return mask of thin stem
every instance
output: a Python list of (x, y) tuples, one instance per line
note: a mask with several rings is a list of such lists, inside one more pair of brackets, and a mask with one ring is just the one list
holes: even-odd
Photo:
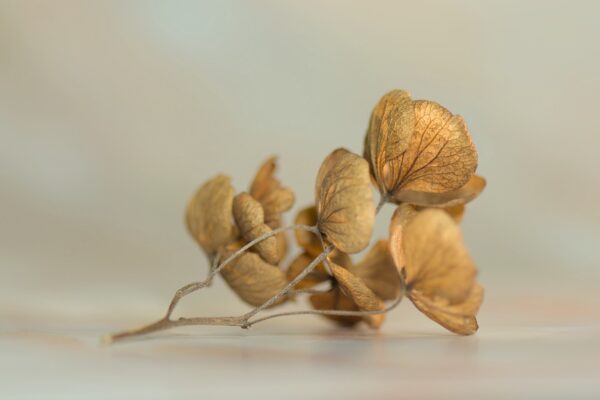
[(214, 277), (226, 266), (231, 262), (243, 254), (247, 250), (258, 243), (287, 230), (292, 230), (299, 229), (313, 232), (318, 232), (317, 227), (298, 224), (285, 227), (278, 228), (264, 234), (249, 242), (227, 258), (216, 267), (212, 267), (204, 281), (190, 283), (177, 290), (172, 299), (168, 308), (165, 318), (169, 319), (180, 300), (184, 297), (196, 291), (205, 287), (210, 286)]
[(380, 200), (376, 208), (375, 214), (378, 214), (382, 207), (384, 206), (388, 199), (388, 196), (383, 194), (380, 196)]
[[(262, 304), (249, 312), (240, 316), (228, 317), (208, 317), (180, 318), (176, 320), (170, 319), (170, 314), (157, 321), (148, 325), (106, 336), (103, 339), (103, 343), (110, 344), (120, 340), (176, 327), (180, 326), (197, 325), (212, 325), (239, 326), (243, 328), (247, 328), (249, 319), (258, 313), (269, 307), (275, 303), (282, 297), (286, 295), (292, 290), (295, 285), (303, 279), (321, 263), (333, 249), (333, 246), (329, 246), (317, 257), (295, 278), (278, 293)], [(181, 289), (184, 289), (195, 284), (190, 284)]]

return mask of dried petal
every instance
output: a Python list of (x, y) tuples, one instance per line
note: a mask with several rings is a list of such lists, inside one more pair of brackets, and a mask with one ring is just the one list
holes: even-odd
[(431, 299), (416, 290), (411, 291), (411, 300), (416, 307), (430, 318), (452, 332), (463, 335), (470, 335), (474, 333), (478, 330), (478, 325), (475, 316), (483, 299), (483, 289), (480, 285), (475, 285), (468, 296), (463, 303), (452, 305), (448, 305), (440, 299)]
[(392, 257), (397, 268), (403, 268), (405, 264), (405, 258), (402, 243), (403, 231), (404, 227), (413, 217), (417, 215), (417, 211), (415, 207), (409, 204), (404, 203), (397, 207), (392, 217), (389, 229), (389, 238), (390, 236), (389, 246)]
[[(320, 263), (317, 267), (295, 286), (296, 289), (304, 289), (311, 288), (319, 284), (327, 281), (331, 278), (326, 269), (323, 263)], [(306, 252), (296, 257), (289, 266), (287, 272), (287, 276), (288, 282), (292, 280), (304, 270), (313, 260), (316, 257)], [(328, 260), (342, 266), (346, 267), (351, 265), (351, 259), (347, 254), (335, 251), (328, 256)]]
[[(311, 295), (309, 299), (313, 307), (318, 310), (330, 310), (353, 311), (359, 311), (355, 303), (338, 288), (337, 287), (328, 292), (315, 294)], [(352, 327), (362, 320), (362, 317), (354, 316), (323, 315), (328, 319), (332, 320), (345, 327)]]
[[(314, 233), (300, 229), (295, 229), (295, 236), (298, 244), (307, 252), (312, 256), (317, 257), (324, 250), (318, 237)], [(318, 221), (318, 217), (316, 207), (312, 206), (300, 210), (295, 219), (295, 224), (300, 225), (315, 226)]]
[(221, 270), (221, 274), (226, 282), (237, 295), (244, 301), (253, 306), (259, 306), (274, 296), (288, 284), (284, 273), (279, 268), (264, 261), (258, 254), (250, 252), (246, 252), (226, 266)]
[(223, 247), (235, 239), (235, 231), (232, 222), (232, 206), (234, 189), (230, 183), (230, 178), (222, 175), (219, 175), (214, 178), (206, 182), (194, 195), (189, 202), (186, 211), (186, 221), (188, 229), (191, 235), (197, 242), (208, 256), (211, 257), (216, 253), (218, 249)]
[(400, 162), (403, 154), (408, 147), (410, 139), (413, 134), (416, 122), (413, 103), (408, 92), (401, 90), (395, 90), (383, 96), (373, 110), (365, 140), (365, 146), (364, 155), (370, 165), (371, 171), (381, 192), (385, 194), (395, 190), (402, 177), (402, 166)]
[(486, 186), (486, 181), (482, 176), (473, 175), (466, 184), (458, 189), (440, 193), (423, 192), (415, 191), (400, 191), (395, 196), (396, 201), (409, 203), (415, 205), (425, 207), (439, 207), (444, 208), (462, 205), (471, 201), (479, 195)]
[(295, 199), (294, 194), (290, 189), (282, 187), (280, 181), (275, 176), (277, 157), (271, 157), (262, 164), (257, 173), (250, 187), (250, 195), (260, 202), (264, 210), (264, 220), (267, 225), (272, 228), (278, 228), (281, 224), (281, 214), (292, 207)]
[[(375, 311), (384, 309), (385, 305), (361, 279), (346, 269), (334, 263), (330, 263), (333, 274), (342, 289), (356, 304), (361, 311)], [(384, 318), (384, 314), (376, 314), (363, 317), (366, 322), (373, 328), (378, 328), (383, 322)]]
[(461, 232), (457, 225), (445, 212), (435, 209), (428, 209), (416, 215), (404, 228), (402, 243), (406, 259), (405, 267), (406, 282), (409, 287), (418, 290), (425, 295), (432, 298), (439, 297), (446, 299), (451, 304), (462, 302), (466, 297), (472, 288), (477, 271), (463, 243)]
[(434, 320), (454, 332), (471, 335), (477, 328), (475, 315), (482, 300), (483, 290), (475, 281), (477, 270), (466, 250), (458, 226), (446, 212), (438, 209), (428, 209), (419, 213), (403, 226), (402, 243), (405, 260), (404, 271), (409, 291), (408, 295), (418, 308)]
[(399, 274), (389, 249), (389, 242), (385, 240), (381, 240), (376, 242), (359, 264), (349, 266), (348, 270), (363, 281), (367, 287), (371, 289), (376, 296), (382, 300), (391, 300), (396, 299), (400, 292), (401, 284)]
[[(253, 240), (272, 231), (264, 222), (264, 215), (262, 207), (259, 202), (247, 193), (243, 192), (235, 196), (233, 203), (233, 215), (237, 225), (243, 238), (248, 242)], [(268, 263), (277, 264), (280, 260), (280, 255), (278, 248), (277, 238), (273, 236), (256, 244), (254, 248)]]
[(368, 163), (362, 158), (344, 149), (337, 149), (325, 159), (319, 171), (316, 182), (316, 199), (318, 219), (317, 226), (326, 239), (334, 245), (341, 251), (348, 253), (354, 253), (362, 250), (368, 245), (373, 228), (374, 218), (374, 208), (370, 183)]
[[(297, 284), (296, 283), (295, 289), (307, 289), (329, 280), (329, 276), (323, 264), (319, 264), (316, 268)], [(307, 253), (302, 253), (293, 260), (289, 266), (286, 274), (288, 281), (292, 281), (297, 276), (313, 261), (314, 257)]]
[(412, 191), (442, 193), (458, 189), (468, 182), (477, 167), (477, 153), (463, 118), (453, 114), (439, 104), (429, 101), (414, 101), (414, 106), (416, 121), (415, 130), (411, 138), (407, 149), (403, 154), (400, 160), (401, 178), (397, 183), (395, 190), (391, 193), (395, 201), (402, 201), (400, 191)]

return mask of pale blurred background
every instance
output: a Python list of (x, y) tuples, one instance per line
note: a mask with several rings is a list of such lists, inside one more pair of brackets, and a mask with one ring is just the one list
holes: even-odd
[[(220, 172), (233, 176), (236, 189), (244, 191), (260, 162), (272, 153), (280, 156), (280, 177), (297, 192), (296, 209), (311, 202), (314, 178), (321, 160), (339, 145), (361, 153), (364, 133), (372, 107), (385, 92), (398, 87), (409, 90), (415, 98), (433, 99), (466, 118), (479, 152), (479, 173), (488, 179), (487, 191), (468, 208), (463, 230), (488, 294), (480, 315), (482, 330), (510, 326), (530, 327), (539, 324), (574, 326), (600, 321), (599, 271), (600, 239), (600, 3), (595, 1), (360, 1), (217, 1), (211, 2), (165, 1), (0, 1), (0, 328), (13, 333), (34, 332), (42, 327), (88, 329), (91, 336), (160, 316), (175, 288), (203, 276), (208, 265), (183, 226), (183, 208), (198, 184)], [(210, 290), (182, 303), (185, 314), (235, 313), (246, 309), (220, 281)], [(403, 303), (382, 332), (419, 332), (420, 325), (444, 333)], [(310, 316), (269, 322), (257, 331), (290, 330), (307, 322), (323, 330), (331, 325)], [(392, 206), (387, 206), (378, 221), (376, 237), (385, 237)], [(404, 314), (421, 324), (414, 328), (403, 318)]]

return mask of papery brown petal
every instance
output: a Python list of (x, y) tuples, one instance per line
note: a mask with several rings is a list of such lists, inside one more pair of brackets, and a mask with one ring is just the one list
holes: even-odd
[(407, 148), (415, 127), (416, 121), (413, 103), (408, 92), (401, 90), (394, 90), (383, 96), (373, 110), (371, 116), (368, 130), (365, 139), (364, 156), (370, 164), (370, 168), (381, 193), (385, 194), (393, 191), (400, 180), (402, 171), (400, 162), (402, 155)]
[(293, 206), (295, 198), (294, 194), (290, 189), (282, 187), (280, 182), (275, 176), (277, 157), (271, 157), (262, 164), (257, 173), (250, 187), (250, 195), (260, 202), (264, 210), (264, 218), (265, 224), (274, 229), (281, 226), (281, 213), (287, 211)]
[[(329, 280), (329, 276), (323, 264), (319, 264), (316, 268), (297, 284), (296, 283), (295, 289), (308, 289)], [(314, 257), (307, 253), (302, 253), (295, 258), (288, 267), (286, 274), (288, 281), (292, 281), (297, 276), (313, 261)]]
[(358, 264), (349, 266), (347, 269), (353, 274), (362, 280), (366, 285), (379, 298), (384, 301), (396, 299), (400, 292), (401, 287), (400, 276), (391, 255), (389, 247), (389, 242), (385, 240), (381, 240), (374, 244), (365, 257)]
[(470, 335), (474, 333), (478, 330), (478, 325), (475, 316), (483, 299), (483, 289), (480, 285), (475, 285), (468, 296), (463, 303), (454, 305), (448, 305), (441, 299), (431, 299), (421, 293), (417, 290), (412, 290), (409, 295), (413, 303), (416, 307), (430, 318), (452, 332), (463, 335)]
[(288, 251), (288, 236), (285, 232), (281, 232), (274, 237), (276, 237), (277, 247), (277, 252), (279, 260), (284, 260), (287, 255)]
[[(243, 192), (234, 197), (233, 204), (233, 215), (237, 225), (243, 238), (248, 242), (253, 240), (272, 231), (264, 222), (264, 214), (261, 204), (247, 193)], [(277, 264), (280, 260), (280, 254), (278, 250), (277, 238), (272, 236), (254, 245), (253, 249), (261, 255), (268, 263)]]
[(398, 269), (402, 269), (405, 264), (405, 258), (402, 244), (403, 232), (404, 227), (413, 217), (417, 215), (417, 209), (413, 206), (409, 204), (402, 204), (397, 207), (392, 217), (389, 228), (389, 246), (393, 261)]
[[(307, 252), (314, 257), (316, 257), (324, 250), (318, 237), (314, 233), (300, 229), (296, 229), (294, 233), (298, 244), (301, 247)], [(295, 219), (295, 224), (311, 226), (316, 226), (318, 218), (316, 207), (312, 206), (300, 210)]]
[[(343, 294), (339, 288), (335, 288), (329, 292), (315, 294), (311, 295), (309, 299), (313, 307), (318, 310), (330, 310), (353, 311), (358, 311), (358, 307), (356, 305), (350, 298)], [(322, 316), (335, 322), (342, 326), (351, 327), (362, 321), (362, 317), (348, 316), (324, 315)]]
[(230, 178), (226, 176), (220, 175), (208, 181), (198, 189), (189, 202), (186, 211), (186, 224), (191, 235), (198, 243), (209, 257), (212, 257), (218, 249), (226, 245), (235, 238), (235, 234), (234, 227), (232, 223), (232, 206), (234, 190), (230, 182)]
[[(237, 295), (244, 301), (253, 306), (259, 306), (277, 294), (287, 285), (287, 280), (284, 273), (279, 268), (264, 261), (258, 254), (250, 252), (246, 252), (226, 266), (220, 272), (226, 282)], [(278, 304), (286, 300), (284, 297)]]
[(406, 282), (410, 290), (417, 290), (431, 299), (442, 298), (451, 305), (463, 302), (470, 292), (475, 282), (477, 270), (464, 245), (461, 233), (458, 226), (447, 213), (438, 209), (426, 209), (415, 216), (403, 227), (402, 242), (405, 258), (405, 268)]
[[(384, 303), (372, 292), (360, 278), (356, 276), (346, 269), (334, 263), (330, 263), (333, 275), (347, 296), (351, 298), (361, 311), (374, 311), (383, 310), (385, 307)], [(383, 314), (377, 315), (369, 315), (362, 318), (373, 328), (378, 328), (383, 322)]]
[(368, 163), (362, 158), (344, 149), (337, 149), (325, 159), (319, 171), (316, 182), (316, 199), (318, 219), (317, 226), (326, 239), (340, 250), (346, 253), (353, 253), (361, 251), (368, 245), (373, 228), (375, 212), (370, 184)]
[(437, 103), (430, 101), (414, 101), (414, 106), (416, 121), (415, 129), (407, 149), (403, 154), (400, 161), (401, 169), (399, 184), (392, 194), (395, 201), (400, 201), (402, 191), (432, 192), (439, 193), (446, 192), (458, 189), (468, 182), (477, 167), (477, 153), (463, 118), (453, 114)]
[(473, 175), (466, 184), (458, 189), (446, 192), (439, 193), (412, 191), (400, 191), (395, 196), (395, 200), (399, 202), (404, 202), (423, 207), (433, 207), (448, 208), (463, 205), (473, 200), (482, 192), (486, 185), (486, 180), (482, 177), (477, 175)]

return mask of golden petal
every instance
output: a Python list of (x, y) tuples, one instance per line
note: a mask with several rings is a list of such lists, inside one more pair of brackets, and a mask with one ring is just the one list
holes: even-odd
[[(329, 280), (329, 276), (323, 264), (319, 264), (318, 266), (295, 286), (295, 289), (308, 289)], [(297, 276), (313, 261), (314, 257), (307, 253), (302, 253), (295, 258), (288, 267), (286, 275), (288, 281), (292, 281)]]
[(397, 268), (402, 269), (405, 264), (405, 260), (404, 251), (402, 245), (403, 230), (405, 225), (415, 216), (417, 215), (417, 211), (415, 207), (409, 204), (404, 203), (397, 207), (392, 217), (389, 228), (389, 235), (390, 239), (389, 244), (390, 251), (393, 260)]
[[(242, 300), (251, 305), (256, 306), (261, 305), (275, 295), (288, 284), (284, 273), (279, 268), (264, 261), (258, 254), (250, 252), (246, 252), (226, 266), (220, 272), (225, 281), (230, 287)], [(284, 301), (287, 298), (283, 298), (278, 304)]]
[(326, 239), (340, 250), (346, 253), (353, 253), (361, 251), (368, 245), (373, 228), (375, 214), (370, 183), (368, 163), (362, 158), (344, 149), (337, 149), (325, 159), (319, 171), (316, 182), (316, 199), (318, 219), (317, 226)]
[(431, 299), (441, 298), (451, 305), (463, 302), (470, 292), (475, 282), (477, 270), (464, 245), (459, 227), (446, 212), (438, 209), (426, 209), (415, 216), (404, 226), (402, 234), (402, 243), (405, 259), (404, 271), (407, 285), (410, 290), (417, 290)]
[[(350, 297), (361, 311), (376, 311), (385, 309), (385, 305), (365, 283), (359, 278), (346, 269), (334, 263), (330, 263), (333, 275), (346, 295)], [(377, 329), (383, 322), (382, 314), (378, 315), (369, 315), (362, 318), (372, 327)]]
[[(318, 237), (314, 233), (300, 229), (296, 229), (294, 233), (298, 244), (307, 252), (314, 257), (316, 257), (322, 253), (323, 249), (322, 245)], [(318, 218), (316, 207), (312, 206), (300, 210), (297, 215), (294, 223), (300, 225), (314, 226), (317, 224)]]
[(209, 257), (212, 257), (218, 249), (223, 247), (236, 238), (234, 228), (232, 221), (232, 206), (234, 190), (230, 182), (230, 178), (222, 175), (218, 175), (201, 186), (188, 203), (186, 211), (186, 222), (188, 230), (192, 236), (202, 248)]
[(395, 196), (395, 201), (409, 203), (417, 206), (426, 207), (436, 207), (445, 208), (463, 205), (473, 200), (482, 192), (486, 185), (486, 180), (482, 177), (477, 175), (473, 175), (466, 184), (458, 189), (440, 193), (413, 191), (400, 191)]
[(416, 124), (414, 106), (409, 93), (402, 90), (394, 90), (383, 96), (373, 110), (371, 116), (368, 130), (365, 139), (364, 156), (370, 164), (370, 168), (381, 193), (389, 193), (395, 189), (401, 178), (402, 169), (400, 161), (402, 155), (407, 149)]
[(449, 305), (440, 299), (432, 299), (417, 290), (412, 290), (409, 295), (414, 305), (431, 319), (453, 332), (462, 335), (470, 335), (474, 333), (478, 330), (478, 324), (475, 316), (483, 299), (483, 289), (480, 285), (475, 285), (463, 303), (453, 305)]
[[(329, 292), (315, 294), (311, 295), (309, 299), (313, 307), (317, 310), (330, 310), (353, 311), (358, 311), (358, 307), (356, 305), (350, 298), (343, 294), (339, 288), (335, 288)], [(348, 316), (322, 315), (326, 318), (336, 322), (341, 326), (352, 327), (362, 320), (362, 317)]]
[(392, 194), (394, 201), (399, 201), (402, 196), (399, 192), (408, 191), (442, 193), (458, 189), (468, 182), (477, 167), (477, 153), (463, 118), (453, 114), (439, 104), (429, 101), (414, 101), (414, 106), (416, 121), (415, 130), (411, 138), (407, 149), (400, 158), (400, 180)]
[[(261, 204), (247, 193), (243, 192), (235, 196), (233, 203), (233, 215), (237, 225), (243, 238), (248, 242), (253, 240), (272, 231), (264, 222), (264, 214)], [(269, 263), (276, 264), (280, 261), (280, 254), (278, 250), (278, 244), (276, 236), (272, 236), (254, 245), (253, 248), (257, 252)]]
[(389, 248), (389, 242), (385, 240), (381, 240), (374, 244), (365, 257), (357, 265), (350, 265), (347, 269), (353, 274), (362, 280), (366, 285), (379, 298), (384, 301), (396, 299), (400, 292), (401, 286), (400, 278)]
[(280, 226), (280, 219), (281, 213), (289, 210), (294, 204), (294, 194), (290, 189), (282, 187), (280, 182), (275, 176), (277, 165), (277, 157), (271, 157), (264, 162), (259, 169), (250, 187), (250, 195), (260, 202), (264, 210), (264, 219), (266, 224), (272, 228), (276, 228)]

